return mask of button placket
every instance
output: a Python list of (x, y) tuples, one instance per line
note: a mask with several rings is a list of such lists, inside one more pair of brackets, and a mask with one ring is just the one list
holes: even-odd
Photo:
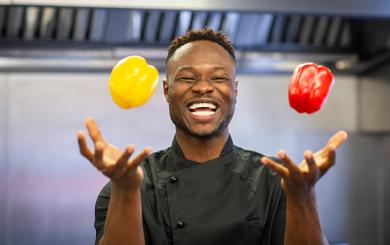
[(177, 227), (181, 229), (185, 227), (185, 224), (183, 220), (179, 219), (177, 222)]
[(172, 184), (176, 184), (178, 180), (178, 178), (177, 177), (173, 175), (173, 176), (170, 177), (169, 182)]

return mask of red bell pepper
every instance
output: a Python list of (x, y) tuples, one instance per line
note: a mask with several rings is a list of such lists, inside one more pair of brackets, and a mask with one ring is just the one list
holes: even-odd
[(331, 88), (334, 82), (334, 78), (332, 73), (327, 67), (319, 65), (312, 63), (305, 63), (296, 67), (294, 72), (290, 80), (288, 92), (290, 106), (300, 113), (305, 112), (309, 114), (313, 113), (319, 110), (327, 98)]

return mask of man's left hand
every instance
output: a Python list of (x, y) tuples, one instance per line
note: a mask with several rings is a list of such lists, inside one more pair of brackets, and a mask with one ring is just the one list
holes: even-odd
[(316, 183), (335, 163), (336, 153), (336, 149), (342, 145), (347, 140), (347, 133), (344, 131), (340, 131), (331, 137), (325, 147), (313, 154), (310, 150), (305, 151), (304, 156), (304, 160), (298, 165), (288, 157), (285, 151), (279, 151), (278, 155), (283, 162), (282, 164), (278, 163), (270, 158), (264, 157), (260, 159), (262, 163), (280, 174), (282, 178), (281, 183), (283, 189), (286, 193), (288, 197), (301, 199), (309, 196), (314, 193), (314, 187)]

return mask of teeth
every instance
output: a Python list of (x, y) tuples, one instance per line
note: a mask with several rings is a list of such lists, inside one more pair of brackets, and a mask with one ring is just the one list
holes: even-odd
[(213, 111), (196, 111), (194, 112), (190, 112), (194, 115), (199, 116), (209, 116), (215, 114), (215, 112)]
[(193, 110), (199, 108), (203, 108), (216, 109), (216, 105), (212, 103), (195, 103), (191, 105), (190, 104), (189, 109)]

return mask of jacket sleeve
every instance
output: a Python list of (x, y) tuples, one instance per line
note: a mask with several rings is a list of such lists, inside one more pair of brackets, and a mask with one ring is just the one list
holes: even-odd
[(105, 220), (106, 220), (107, 213), (111, 192), (111, 182), (108, 182), (103, 188), (99, 194), (95, 205), (95, 220), (94, 224), (96, 232), (96, 234), (95, 245), (98, 245), (104, 233)]
[(272, 227), (271, 234), (271, 244), (280, 245), (284, 245), (284, 240), (286, 221), (286, 201), (287, 201), (285, 193), (282, 190), (277, 209), (275, 213), (274, 220)]

